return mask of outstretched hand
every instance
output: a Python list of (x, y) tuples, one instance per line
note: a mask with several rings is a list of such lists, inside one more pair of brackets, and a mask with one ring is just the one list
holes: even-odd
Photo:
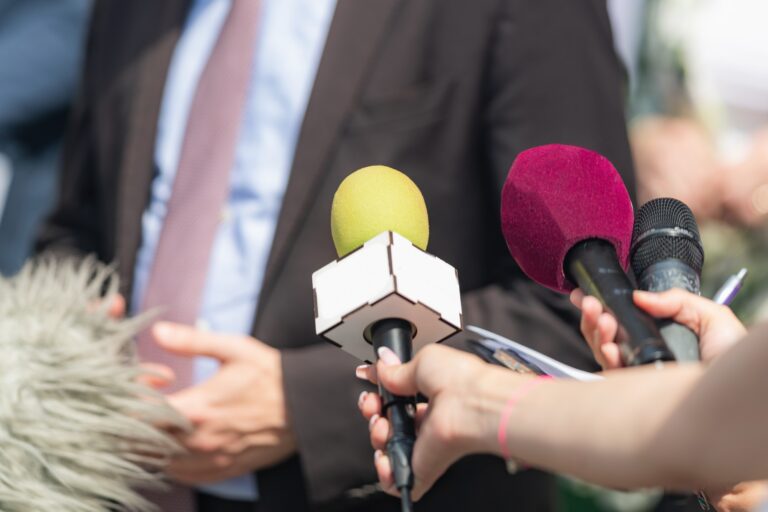
[[(691, 329), (699, 338), (702, 361), (708, 363), (724, 352), (747, 333), (744, 326), (729, 308), (707, 299), (679, 289), (674, 289), (661, 293), (634, 291), (634, 301), (637, 306), (657, 318), (668, 318)], [(586, 296), (578, 289), (571, 293), (571, 302), (582, 311), (581, 332), (589, 345), (596, 360), (606, 370), (622, 367), (619, 348), (615, 342), (618, 326), (616, 319), (604, 310), (601, 303), (594, 297)]]
[[(249, 473), (278, 463), (296, 451), (296, 444), (288, 415), (282, 383), (281, 355), (279, 351), (252, 337), (214, 333), (176, 324), (162, 322), (154, 325), (152, 332), (155, 341), (163, 348), (176, 354), (189, 357), (203, 356), (216, 358), (220, 363), (219, 370), (207, 380), (167, 396), (169, 403), (189, 421), (192, 427), (190, 431), (174, 432), (180, 444), (186, 451), (174, 458), (166, 469), (167, 475), (177, 481), (188, 484), (209, 483)], [(173, 372), (166, 368), (155, 365), (144, 367), (154, 373), (150, 386), (160, 387), (173, 380)]]
[[(431, 345), (418, 352), (412, 361), (403, 365), (390, 349), (380, 349), (377, 366), (360, 366), (356, 373), (359, 378), (376, 383), (380, 380), (383, 386), (396, 395), (411, 396), (421, 393), (429, 399), (429, 404), (418, 404), (416, 415), (417, 438), (413, 453), (412, 462), (415, 478), (413, 496), (417, 501), (450, 466), (460, 458), (469, 453), (496, 453), (495, 433), (498, 423), (498, 415), (487, 409), (489, 396), (501, 389), (508, 389), (509, 381), (502, 385), (494, 384), (500, 373), (508, 379), (526, 379), (492, 367), (469, 354), (438, 345)], [(394, 487), (390, 462), (385, 451), (390, 432), (389, 420), (381, 416), (381, 401), (377, 393), (364, 392), (360, 397), (359, 406), (363, 415), (369, 422), (371, 443), (375, 450), (375, 465), (382, 487), (391, 495), (399, 494)]]

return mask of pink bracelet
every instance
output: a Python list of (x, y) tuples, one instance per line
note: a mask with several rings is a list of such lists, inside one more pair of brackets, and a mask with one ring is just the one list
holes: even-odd
[(514, 409), (518, 402), (537, 387), (552, 378), (550, 375), (542, 375), (528, 381), (515, 389), (506, 403), (501, 415), (499, 424), (497, 437), (501, 452), (505, 460), (512, 459), (507, 442), (507, 428), (509, 420)]

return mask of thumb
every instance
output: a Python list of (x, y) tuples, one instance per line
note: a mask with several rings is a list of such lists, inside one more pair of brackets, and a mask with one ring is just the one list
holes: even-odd
[(634, 291), (634, 301), (642, 309), (657, 318), (670, 318), (676, 322), (689, 328), (699, 334), (705, 319), (716, 316), (721, 313), (723, 307), (707, 299), (679, 289), (673, 289), (665, 292), (659, 293), (640, 291)]
[(224, 335), (193, 328), (185, 325), (168, 322), (158, 322), (152, 328), (152, 335), (155, 341), (163, 348), (178, 355), (193, 357), (194, 356), (205, 356), (215, 358), (222, 362), (241, 358), (249, 346), (248, 340), (241, 336)]
[(382, 386), (395, 395), (406, 396), (416, 395), (419, 391), (416, 384), (416, 360), (403, 365), (399, 358), (393, 351), (385, 347), (383, 347), (378, 350), (379, 359), (377, 363), (376, 370), (379, 382)]

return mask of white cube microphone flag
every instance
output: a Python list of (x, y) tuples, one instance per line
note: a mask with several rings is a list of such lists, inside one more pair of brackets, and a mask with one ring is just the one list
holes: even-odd
[(462, 318), (458, 276), (454, 267), (414, 246), (409, 240), (395, 232), (386, 231), (368, 241), (357, 250), (315, 272), (312, 277), (315, 296), (315, 325), (317, 333), (357, 358), (370, 363), (374, 358), (370, 329), (376, 321), (388, 318), (399, 318), (409, 321), (413, 327), (413, 352), (417, 351), (427, 344), (441, 341), (461, 330)]

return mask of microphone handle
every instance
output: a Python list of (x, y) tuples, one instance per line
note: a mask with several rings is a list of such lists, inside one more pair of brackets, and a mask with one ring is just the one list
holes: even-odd
[(660, 333), (657, 323), (652, 317), (635, 306), (632, 295), (634, 288), (627, 275), (621, 267), (614, 246), (605, 240), (597, 239), (589, 239), (578, 243), (571, 248), (565, 259), (565, 268), (568, 278), (579, 285), (585, 294), (594, 296), (616, 317), (619, 327), (617, 342), (621, 348), (622, 358), (625, 365), (632, 366), (675, 360), (673, 355)]
[[(416, 407), (415, 397), (404, 397), (394, 395), (379, 384), (379, 391), (382, 401), (382, 415), (386, 415), (390, 423), (391, 436), (387, 443), (387, 451), (392, 467), (395, 486), (400, 491), (413, 489), (414, 477), (411, 465), (412, 452), (415, 441), (415, 426), (414, 419)], [(377, 321), (372, 327), (370, 332), (374, 349), (378, 352), (379, 347), (386, 347), (392, 350), (404, 364), (412, 359), (412, 350), (413, 328), (410, 322), (406, 320), (392, 318)]]
[[(663, 292), (676, 287), (698, 295), (700, 294), (700, 276), (694, 269), (677, 259), (666, 259), (649, 266), (638, 278), (638, 287), (642, 290), (654, 292)], [(685, 326), (669, 320), (662, 320), (660, 324), (660, 333), (673, 353), (677, 361), (686, 362), (700, 361), (699, 339), (697, 335), (691, 330)]]

